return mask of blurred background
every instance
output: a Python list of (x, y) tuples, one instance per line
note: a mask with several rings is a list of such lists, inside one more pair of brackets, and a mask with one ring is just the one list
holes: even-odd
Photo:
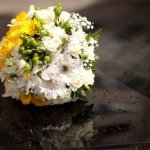
[[(82, 15), (86, 16), (89, 20), (95, 22), (95, 29), (102, 28), (102, 33), (99, 42), (99, 48), (97, 48), (96, 53), (100, 56), (100, 60), (97, 65), (95, 88), (93, 92), (88, 98), (94, 103), (94, 111), (99, 115), (95, 121), (99, 133), (96, 137), (94, 143), (99, 144), (118, 142), (145, 141), (150, 140), (150, 123), (149, 119), (150, 115), (150, 46), (150, 0), (58, 0), (6, 0), (1, 0), (0, 9), (0, 39), (8, 31), (6, 26), (17, 13), (23, 10), (28, 11), (29, 5), (33, 4), (38, 7), (43, 7), (45, 8), (58, 2), (62, 3), (65, 9), (71, 12), (78, 12)], [(140, 150), (145, 150), (142, 146)]]
[[(20, 0), (1, 0), (0, 13), (3, 14), (8, 14), (12, 13), (14, 14), (20, 11), (24, 10), (28, 10), (29, 5), (32, 4), (36, 5), (38, 7), (44, 8), (44, 7), (46, 8), (51, 5), (53, 5), (59, 2), (63, 3), (64, 9), (71, 10), (79, 10), (89, 6), (95, 3), (95, 2), (99, 2), (99, 0), (41, 0), (43, 1), (39, 0), (32, 0), (28, 1)], [(101, 2), (102, 3), (108, 0), (100, 0)], [(12, 6), (11, 4), (13, 4), (13, 8)]]

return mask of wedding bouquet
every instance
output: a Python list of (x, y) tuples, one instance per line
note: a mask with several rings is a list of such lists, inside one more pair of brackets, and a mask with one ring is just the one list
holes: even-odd
[(4, 82), (5, 92), (4, 97), (11, 97), (14, 99), (21, 100), (23, 104), (33, 104), (37, 106), (60, 104), (71, 101), (81, 100), (85, 100), (87, 92), (91, 90), (91, 88), (94, 83), (94, 70), (97, 57), (94, 52), (94, 50), (98, 45), (99, 30), (92, 33), (93, 23), (89, 22), (86, 17), (82, 17), (77, 13), (70, 13), (62, 10), (62, 5), (59, 3), (53, 7), (49, 7), (46, 9), (35, 8), (32, 4), (28, 13), (22, 12), (18, 14), (16, 18), (11, 20), (11, 24), (7, 25), (10, 27), (5, 37), (1, 40), (0, 47), (0, 72), (1, 81)]

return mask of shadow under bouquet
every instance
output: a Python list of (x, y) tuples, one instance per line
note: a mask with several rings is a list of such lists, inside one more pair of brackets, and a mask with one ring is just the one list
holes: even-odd
[(19, 13), (16, 18), (11, 20), (8, 31), (1, 41), (0, 46), (0, 77), (2, 82), (4, 82), (5, 90), (4, 97), (11, 97), (14, 99), (20, 100), (24, 104), (33, 104), (37, 106), (41, 106), (58, 104), (62, 104), (66, 102), (75, 101), (79, 99), (82, 100), (86, 100), (86, 94), (90, 91), (93, 84), (95, 75), (94, 74), (95, 64), (97, 57), (94, 50), (98, 45), (98, 38), (100, 30), (93, 32), (91, 32), (94, 27), (92, 22), (88, 21), (86, 17), (82, 17), (77, 13), (71, 13), (62, 10), (62, 6), (59, 2), (57, 5), (43, 9), (35, 8), (32, 4), (28, 13), (24, 12)]

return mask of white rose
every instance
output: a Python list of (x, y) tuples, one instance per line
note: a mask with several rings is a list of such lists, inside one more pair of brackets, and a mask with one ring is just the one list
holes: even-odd
[(72, 31), (72, 34), (77, 37), (78, 41), (83, 42), (85, 39), (86, 35), (84, 31), (80, 28), (76, 31)]
[(94, 78), (95, 76), (91, 70), (86, 70), (83, 68), (81, 72), (81, 73), (83, 84), (88, 85), (93, 85), (94, 83)]
[(60, 89), (58, 94), (59, 96), (59, 100), (60, 98), (61, 103), (65, 103), (63, 102), (68, 101), (71, 99), (71, 91), (72, 90), (65, 88), (61, 90)]
[(65, 31), (65, 30), (59, 27), (48, 25), (50, 24), (45, 24), (44, 27), (49, 33), (52, 37), (57, 37), (58, 38), (63, 39), (66, 38), (64, 39), (68, 38), (68, 36)]
[(60, 38), (56, 38), (55, 36), (55, 38), (51, 38), (51, 37), (46, 36), (42, 38), (42, 41), (46, 49), (47, 47), (47, 50), (52, 51), (53, 51), (53, 52), (58, 50), (58, 47), (62, 44), (62, 40)]
[(75, 76), (77, 77), (72, 77), (70, 85), (71, 90), (75, 92), (75, 90), (76, 92), (78, 88), (79, 89), (83, 84), (82, 78), (79, 77), (81, 76)]
[(48, 9), (36, 10), (35, 12), (40, 19), (44, 20), (45, 23), (48, 23), (54, 21), (55, 15), (54, 11), (54, 7), (49, 7)]
[(59, 22), (67, 22), (68, 21), (70, 17), (70, 13), (66, 12), (67, 11), (62, 11), (59, 17)]

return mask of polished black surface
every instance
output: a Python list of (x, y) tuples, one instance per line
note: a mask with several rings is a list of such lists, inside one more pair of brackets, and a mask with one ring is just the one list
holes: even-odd
[[(149, 150), (150, 146), (148, 143), (150, 143), (150, 103), (149, 99), (144, 96), (121, 85), (116, 81), (107, 77), (102, 76), (97, 74), (96, 83), (93, 93), (89, 95), (89, 103), (78, 102), (57, 106), (49, 106), (40, 108), (32, 106), (24, 106), (18, 101), (14, 101), (9, 98), (1, 98), (0, 121), (0, 148), (5, 150), (10, 149), (10, 147), (14, 150), (40, 150), (63, 149), (71, 149), (76, 148), (80, 149), (86, 147), (89, 149), (119, 149), (124, 148), (129, 149), (134, 149)], [(101, 79), (101, 87), (98, 86)]]
[[(149, 17), (150, 9), (150, 2), (136, 1), (132, 2), (124, 1), (113, 1), (102, 4), (104, 5), (97, 4), (80, 11), (81, 14), (85, 15), (96, 23), (97, 28), (102, 27), (103, 29), (100, 44), (100, 49), (97, 49), (96, 53), (100, 56), (101, 60), (97, 63), (96, 80), (92, 93), (88, 95), (89, 102), (87, 103), (80, 102), (70, 103), (58, 106), (37, 107), (31, 106), (24, 106), (18, 101), (7, 98), (0, 97), (0, 150), (42, 150), (73, 149), (106, 150), (150, 150), (150, 68), (150, 43), (149, 45), (150, 37), (150, 21)], [(4, 35), (6, 29), (5, 25), (9, 22), (11, 16), (0, 16), (0, 22), (3, 22), (0, 36)], [(3, 84), (0, 84), (0, 96), (4, 91)]]

